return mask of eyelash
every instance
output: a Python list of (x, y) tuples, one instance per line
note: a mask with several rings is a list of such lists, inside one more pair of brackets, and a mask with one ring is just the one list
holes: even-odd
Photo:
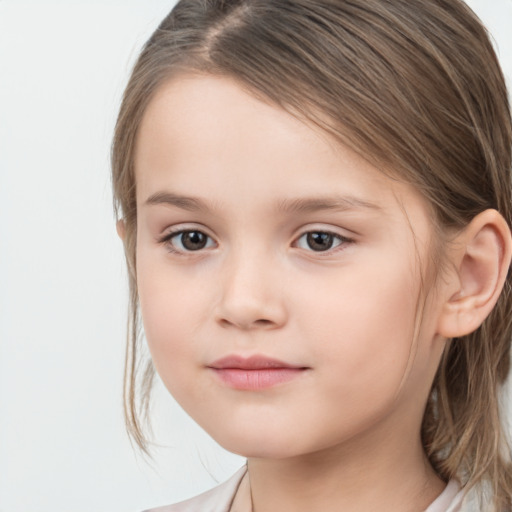
[[(213, 240), (209, 235), (198, 229), (177, 229), (166, 234), (157, 241), (165, 246), (170, 253), (182, 256), (200, 252), (204, 249), (208, 248), (208, 242)], [(339, 242), (335, 245), (324, 250), (316, 251), (310, 248), (304, 250), (321, 255), (324, 254), (331, 254), (345, 249), (346, 245), (354, 242), (355, 240), (327, 230), (310, 230), (303, 233), (297, 238), (295, 240), (294, 244), (297, 244), (302, 238), (307, 237), (312, 234), (317, 234), (326, 235)], [(172, 243), (172, 239), (187, 233), (198, 233), (206, 237), (206, 245), (196, 250), (176, 249)]]
[(205, 233), (199, 229), (178, 229), (165, 234), (162, 238), (157, 241), (162, 244), (163, 244), (170, 253), (176, 254), (182, 256), (196, 252), (199, 252), (206, 247), (196, 250), (183, 250), (175, 248), (172, 243), (172, 239), (181, 235), (188, 233), (199, 233), (207, 238), (207, 243), (213, 239)]

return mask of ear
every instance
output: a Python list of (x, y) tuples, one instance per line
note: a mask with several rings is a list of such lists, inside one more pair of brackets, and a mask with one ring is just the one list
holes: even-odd
[(477, 215), (463, 231), (454, 240), (455, 248), (450, 257), (454, 272), (448, 280), (446, 300), (439, 318), (438, 333), (446, 338), (460, 337), (475, 331), (483, 322), (495, 305), (502, 290), (511, 261), (512, 245), (511, 232), (504, 218), (495, 210), (489, 209)]
[(125, 224), (123, 219), (119, 219), (116, 223), (116, 230), (119, 237), (124, 241), (125, 237), (125, 232), (126, 232), (125, 228)]

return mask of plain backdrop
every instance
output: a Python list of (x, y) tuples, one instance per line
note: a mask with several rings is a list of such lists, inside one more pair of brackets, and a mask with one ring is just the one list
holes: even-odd
[[(121, 244), (115, 233), (109, 176), (109, 147), (120, 96), (139, 48), (175, 2), (163, 0), (50, 1), (0, 0), (0, 512), (134, 512), (183, 499), (206, 489), (230, 476), (245, 460), (222, 450), (180, 410), (158, 383), (156, 391), (156, 433), (162, 445), (149, 465), (132, 449), (124, 429), (121, 404), (121, 388), (125, 339), (126, 277)], [(473, 0), (468, 2), (486, 23), (494, 37), (506, 76), (512, 84), (512, 0)]]

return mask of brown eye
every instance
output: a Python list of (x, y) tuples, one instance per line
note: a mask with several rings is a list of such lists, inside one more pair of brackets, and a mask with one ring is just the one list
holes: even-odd
[(165, 237), (164, 241), (165, 241), (171, 251), (176, 252), (190, 252), (199, 251), (203, 249), (213, 247), (215, 244), (211, 238), (203, 232), (196, 230), (181, 230), (181, 231), (173, 233)]
[(308, 247), (315, 251), (325, 251), (333, 247), (334, 240), (334, 236), (332, 234), (323, 232), (309, 232), (306, 239)]
[(206, 245), (208, 238), (204, 233), (197, 231), (187, 231), (180, 234), (181, 243), (186, 250), (193, 251), (203, 249)]
[(350, 240), (340, 235), (334, 233), (323, 231), (311, 231), (303, 234), (297, 241), (297, 246), (300, 248), (316, 252), (324, 252), (342, 245)]

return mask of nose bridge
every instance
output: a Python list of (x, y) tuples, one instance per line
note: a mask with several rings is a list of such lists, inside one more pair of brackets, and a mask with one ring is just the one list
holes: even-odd
[(269, 249), (249, 242), (236, 244), (226, 256), (221, 273), (219, 319), (224, 325), (233, 325), (245, 329), (278, 327), (286, 321), (286, 314), (283, 290), (281, 289), (279, 275), (281, 270), (279, 266), (279, 258)]

